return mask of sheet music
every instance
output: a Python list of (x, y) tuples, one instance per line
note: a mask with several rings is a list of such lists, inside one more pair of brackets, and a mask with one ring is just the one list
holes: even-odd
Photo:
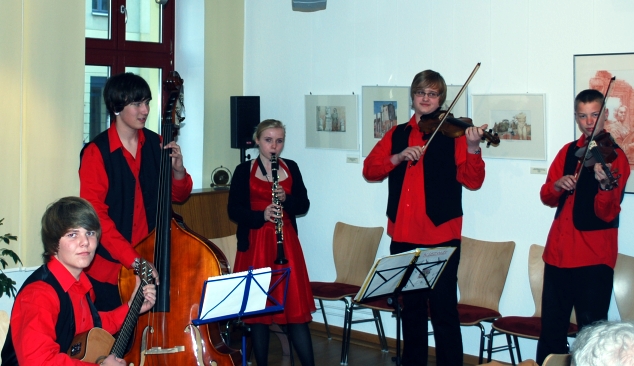
[(446, 263), (455, 250), (455, 247), (439, 247), (441, 248), (421, 249), (415, 268), (402, 291), (406, 291), (429, 288), (429, 286), (435, 284), (437, 279), (440, 275)]
[(415, 268), (407, 282), (401, 291), (408, 291), (433, 287), (439, 275), (441, 274), (448, 259), (455, 250), (453, 247), (438, 247), (436, 248), (419, 248), (406, 252), (388, 256), (378, 259), (371, 270), (368, 274), (360, 290), (355, 297), (354, 301), (358, 302), (366, 298), (375, 297), (392, 294), (401, 283), (405, 274), (407, 268), (413, 261), (415, 264)]
[[(369, 274), (367, 276), (360, 292), (356, 295), (354, 300), (358, 301), (362, 298), (364, 294), (371, 294), (368, 296), (379, 296), (389, 294), (393, 292), (400, 282), (406, 268), (416, 256), (419, 252), (418, 248), (414, 250), (384, 257), (377, 260)], [(380, 278), (374, 278), (378, 273)]]
[(267, 291), (270, 285), (271, 279), (271, 267), (252, 270), (253, 276), (248, 293), (246, 291), (246, 287), (248, 271), (219, 276), (210, 277), (205, 283), (205, 295), (200, 314), (200, 320), (215, 318), (238, 313), (242, 306), (245, 296), (249, 297), (244, 312), (248, 312), (261, 310), (266, 307), (267, 297)]

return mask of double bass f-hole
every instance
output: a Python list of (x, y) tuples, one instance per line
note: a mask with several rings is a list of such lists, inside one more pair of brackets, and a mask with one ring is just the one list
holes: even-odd
[[(276, 228), (275, 229), (277, 245), (277, 257), (274, 263), (277, 264), (285, 264), (289, 262), (285, 257), (283, 242), (283, 221), (282, 217), (277, 217), (275, 221)], [(278, 171), (279, 165), (278, 160), (276, 154), (272, 153), (270, 158), (271, 166), (271, 173), (273, 181), (272, 188), (272, 203), (281, 208), (281, 202), (278, 196), (277, 191), (279, 184), (279, 180)], [(280, 216), (282, 215), (282, 211), (280, 208)]]

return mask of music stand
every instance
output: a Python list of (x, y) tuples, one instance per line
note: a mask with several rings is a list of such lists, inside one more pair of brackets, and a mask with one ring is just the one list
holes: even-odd
[(396, 366), (401, 366), (400, 353), (400, 332), (401, 310), (397, 299), (402, 292), (418, 290), (429, 290), (433, 289), (446, 265), (449, 258), (457, 248), (451, 247), (439, 247), (435, 248), (419, 248), (406, 252), (384, 257), (377, 260), (368, 274), (360, 290), (352, 301), (362, 303), (371, 299), (388, 296), (388, 303), (395, 308), (397, 328), (396, 351)]
[[(248, 271), (235, 273), (221, 276), (211, 277), (204, 283), (197, 319), (192, 320), (193, 324), (197, 326), (208, 323), (237, 318), (274, 312), (283, 311), (287, 293), (290, 268), (285, 268), (273, 270), (269, 267), (257, 269), (250, 267)], [(246, 366), (246, 335), (243, 329), (242, 342), (242, 365)], [(274, 297), (273, 293), (283, 282), (283, 298), (278, 300)]]

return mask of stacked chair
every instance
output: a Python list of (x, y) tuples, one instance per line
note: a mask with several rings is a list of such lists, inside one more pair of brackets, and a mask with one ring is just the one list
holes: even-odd
[[(376, 255), (383, 232), (383, 227), (362, 227), (336, 222), (333, 238), (333, 251), (336, 273), (336, 278), (334, 282), (310, 282), (314, 298), (318, 300), (321, 309), (328, 338), (331, 340), (331, 336), (324, 307), (322, 301), (343, 301), (345, 305), (342, 343), (341, 364), (347, 364), (347, 357), (350, 339), (350, 326), (352, 322), (353, 307), (351, 301), (360, 289), (375, 260)], [(376, 313), (374, 317), (362, 321), (374, 321), (382, 344), (385, 340), (380, 316)]]
[(458, 273), (458, 285), (460, 292), (460, 298), (458, 302), (458, 309), (461, 326), (477, 326), (480, 330), (479, 364), (483, 362), (485, 340), (488, 336), (483, 325), (484, 322), (491, 322), (502, 316), (499, 312), (499, 303), (506, 281), (515, 246), (514, 241), (498, 242), (484, 241), (462, 236), (461, 255)]
[[(522, 362), (518, 338), (538, 339), (541, 331), (541, 304), (544, 270), (544, 263), (542, 257), (544, 251), (544, 247), (539, 245), (533, 244), (529, 250), (528, 268), (530, 285), (535, 307), (535, 313), (531, 316), (507, 316), (501, 317), (495, 320), (492, 325), (489, 337), (488, 352), (488, 359), (490, 362), (492, 353), (505, 350), (509, 351), (512, 364), (515, 365), (515, 360), (513, 352), (514, 347), (517, 355), (518, 362)], [(498, 334), (502, 334), (506, 335), (507, 345), (493, 348), (493, 337)], [(568, 336), (573, 337), (577, 332), (577, 328), (574, 310), (571, 314), (571, 321), (568, 330)]]

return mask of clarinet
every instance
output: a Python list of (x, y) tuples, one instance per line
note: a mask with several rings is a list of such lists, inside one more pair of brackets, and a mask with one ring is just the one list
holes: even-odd
[[(275, 219), (276, 228), (277, 248), (277, 257), (274, 263), (277, 264), (285, 264), (289, 262), (285, 257), (283, 243), (283, 221), (281, 217)], [(278, 183), (279, 179), (278, 174), (278, 169), (279, 165), (277, 157), (273, 152), (270, 159), (271, 163), (271, 173), (273, 181), (272, 188), (272, 200), (275, 205), (281, 207), (281, 203), (279, 199), (276, 191), (278, 187)], [(282, 210), (279, 214), (283, 215)]]

